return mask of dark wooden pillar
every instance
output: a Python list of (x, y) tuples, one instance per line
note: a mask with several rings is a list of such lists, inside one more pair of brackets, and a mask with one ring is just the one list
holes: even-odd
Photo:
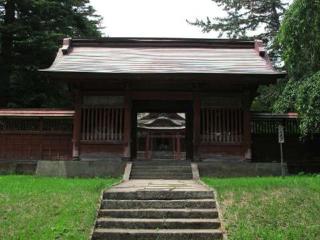
[(124, 102), (124, 151), (123, 156), (125, 160), (130, 160), (131, 158), (131, 108), (132, 106), (130, 93), (127, 91), (125, 95)]
[(176, 149), (177, 153), (177, 160), (181, 160), (181, 151), (180, 138), (181, 140), (179, 133), (176, 137), (177, 145), (177, 151)]
[(149, 153), (150, 143), (150, 139), (149, 130), (147, 133), (145, 145), (145, 158), (146, 160), (149, 159)]
[(200, 120), (201, 102), (200, 95), (197, 93), (195, 93), (194, 96), (194, 100), (193, 107), (194, 105), (193, 114), (193, 150), (194, 148), (193, 157), (194, 155), (193, 159), (195, 161), (199, 161), (200, 159), (199, 147), (200, 143)]
[(245, 92), (243, 98), (243, 143), (245, 148), (245, 152), (244, 159), (249, 160), (251, 160), (252, 156), (251, 151), (251, 140), (252, 142), (251, 135), (251, 116), (250, 107), (251, 103), (250, 94), (249, 92)]
[(81, 124), (81, 111), (82, 95), (80, 90), (76, 89), (75, 91), (74, 89), (74, 99), (75, 113), (73, 123), (73, 140), (72, 138), (73, 145), (72, 156), (74, 160), (79, 160), (80, 158), (80, 144)]

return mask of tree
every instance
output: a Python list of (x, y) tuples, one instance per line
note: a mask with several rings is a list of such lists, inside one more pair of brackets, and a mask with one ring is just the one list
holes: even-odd
[[(238, 39), (243, 39), (254, 38), (263, 40), (266, 43), (272, 43), (279, 29), (281, 20), (283, 16), (288, 4), (284, 3), (280, 0), (211, 0), (217, 3), (218, 6), (223, 8), (227, 15), (226, 17), (218, 17), (210, 18), (208, 17), (204, 20), (195, 19), (197, 20), (190, 24), (201, 27), (203, 32), (217, 31), (220, 33), (219, 38), (225, 35), (229, 38)], [(264, 29), (264, 31), (260, 30)]]
[(0, 0), (0, 37), (1, 53), (0, 57), (1, 69), (1, 80), (2, 93), (7, 95), (2, 105), (17, 107), (18, 106), (36, 107), (49, 106), (59, 106), (67, 104), (65, 93), (65, 86), (60, 83), (51, 82), (41, 76), (37, 71), (40, 68), (47, 68), (52, 62), (63, 37), (100, 37), (101, 35), (99, 28), (101, 17), (95, 14), (95, 10), (89, 4), (89, 0)]
[[(215, 17), (211, 18), (207, 17), (204, 21), (198, 19), (194, 22), (188, 22), (193, 25), (198, 26), (205, 32), (215, 31), (219, 32), (219, 37), (225, 36), (234, 39), (261, 39), (266, 44), (269, 56), (275, 67), (281, 67), (281, 61), (279, 48), (275, 39), (279, 30), (282, 19), (287, 8), (288, 4), (282, 0), (212, 0), (227, 13), (226, 17)], [(258, 91), (260, 95), (255, 99), (252, 106), (252, 110), (259, 111), (271, 111), (275, 100), (279, 97), (283, 84), (280, 84), (275, 86), (263, 86), (259, 87)]]
[(285, 111), (292, 110), (298, 112), (301, 120), (300, 127), (303, 135), (311, 134), (319, 130), (320, 124), (320, 13), (320, 2), (317, 0), (295, 0), (287, 12), (279, 33), (278, 40), (280, 46), (283, 54), (282, 54), (288, 74), (289, 80), (275, 106), (276, 111)]

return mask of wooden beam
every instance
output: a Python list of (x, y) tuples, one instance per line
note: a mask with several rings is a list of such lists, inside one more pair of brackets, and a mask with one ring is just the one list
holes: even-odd
[(125, 95), (124, 106), (124, 149), (123, 157), (128, 160), (131, 159), (131, 120), (132, 116), (131, 115), (132, 103), (131, 96), (129, 91), (127, 91)]
[(75, 111), (73, 129), (73, 140), (72, 138), (73, 145), (72, 156), (74, 160), (79, 160), (80, 156), (80, 148), (79, 150), (80, 144), (81, 124), (81, 107), (82, 95), (80, 90), (76, 89), (75, 91), (74, 89), (74, 95)]
[(245, 92), (244, 94), (243, 101), (244, 99), (243, 120), (243, 142), (245, 149), (246, 149), (244, 158), (250, 160), (251, 160), (252, 156), (251, 151), (251, 140), (252, 142), (251, 135), (251, 124), (250, 126), (251, 119), (250, 106), (251, 102), (250, 99), (249, 92)]
[(193, 160), (195, 161), (199, 161), (200, 159), (199, 151), (200, 139), (200, 117), (201, 105), (201, 101), (199, 93), (194, 93), (193, 112), (193, 143), (194, 153)]

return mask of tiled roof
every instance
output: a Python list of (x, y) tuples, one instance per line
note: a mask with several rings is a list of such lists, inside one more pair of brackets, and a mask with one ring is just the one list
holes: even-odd
[(0, 117), (73, 117), (75, 112), (74, 110), (62, 109), (47, 109), (41, 108), (43, 109), (0, 109)]
[(260, 41), (213, 40), (207, 39), (141, 39), (108, 38), (96, 40), (76, 40), (68, 39), (64, 40), (64, 46), (60, 49), (56, 58), (51, 67), (42, 71), (50, 72), (105, 73), (135, 73), (139, 74), (158, 73), (195, 73), (218, 74), (253, 74), (272, 75), (280, 73), (273, 69), (266, 56), (265, 51)]

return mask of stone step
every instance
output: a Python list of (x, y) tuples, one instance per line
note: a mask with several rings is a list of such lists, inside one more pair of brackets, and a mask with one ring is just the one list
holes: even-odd
[(164, 171), (168, 170), (173, 171), (177, 170), (181, 171), (182, 170), (188, 171), (192, 169), (190, 165), (186, 166), (148, 166), (142, 165), (140, 166), (133, 166), (133, 170), (151, 170)]
[(193, 218), (185, 219), (182, 218), (178, 219), (165, 219), (131, 218), (98, 218), (96, 222), (96, 228), (114, 228), (137, 229), (191, 229), (189, 228), (198, 229), (216, 229), (220, 227), (220, 221), (216, 219), (191, 219)]
[(174, 170), (168, 169), (163, 169), (159, 170), (155, 169), (132, 169), (131, 173), (146, 173), (163, 174), (173, 174), (180, 173), (185, 174), (192, 173), (192, 169), (187, 170), (183, 169), (179, 170), (178, 169)]
[(192, 174), (192, 171), (177, 171), (179, 170), (173, 171), (165, 171), (149, 170), (132, 170), (131, 173), (131, 175), (141, 175), (145, 174), (152, 175), (173, 175), (177, 174), (188, 175)]
[(173, 169), (171, 170), (182, 169), (187, 170), (191, 169), (191, 166), (189, 165), (168, 165), (170, 166), (164, 165), (136, 165), (138, 166), (133, 165), (133, 169), (150, 169), (155, 170), (170, 169), (168, 170)]
[(212, 219), (218, 218), (218, 211), (215, 209), (100, 209), (98, 216), (101, 217), (125, 218), (181, 218), (201, 218), (199, 219), (208, 218), (214, 218)]
[(163, 176), (177, 176), (175, 175), (181, 176), (185, 176), (189, 177), (192, 176), (192, 172), (178, 172), (180, 171), (172, 172), (162, 172), (152, 171), (148, 172), (132, 171), (131, 174), (131, 176)]
[(190, 161), (186, 161), (170, 160), (165, 160), (151, 161), (145, 160), (147, 161), (135, 161), (134, 160), (133, 165), (138, 166), (144, 165), (145, 166), (149, 165), (156, 166), (163, 166), (161, 165), (168, 166), (172, 166), (174, 165), (179, 166), (183, 165), (187, 166), (191, 164), (191, 162)]
[(161, 176), (147, 175), (131, 176), (130, 175), (130, 179), (137, 179), (135, 180), (142, 179), (155, 179), (172, 180), (191, 180), (192, 178), (192, 176), (180, 176), (177, 174), (178, 175), (165, 176)]
[(192, 172), (186, 173), (182, 172), (178, 172), (179, 171), (175, 172), (131, 172), (131, 176), (145, 176), (143, 175), (150, 176), (148, 175), (153, 176), (173, 176), (177, 175), (182, 176), (188, 176), (186, 177), (192, 176)]
[(216, 204), (214, 200), (212, 199), (198, 199), (176, 200), (111, 200), (107, 199), (109, 200), (103, 200), (101, 206), (101, 208), (106, 209), (134, 209), (155, 208), (159, 209), (176, 208), (192, 208), (196, 209), (211, 208), (215, 208)]
[(112, 199), (125, 200), (172, 200), (177, 199), (175, 200), (184, 199), (213, 199), (215, 194), (211, 191), (191, 191), (187, 189), (185, 191), (181, 191), (182, 189), (178, 191), (162, 191), (161, 191), (160, 187), (159, 190), (146, 191), (122, 192), (105, 191), (102, 198), (112, 200)]
[(138, 163), (133, 163), (133, 166), (138, 167), (159, 167), (163, 166), (164, 167), (186, 167), (190, 166), (191, 163), (160, 163), (162, 164), (158, 163), (142, 163), (136, 164)]
[(104, 229), (96, 228), (91, 239), (96, 240), (145, 240), (149, 239), (166, 240), (208, 240), (223, 239), (223, 235), (220, 230), (210, 229)]
[(167, 176), (179, 174), (180, 175), (192, 175), (192, 171), (188, 172), (182, 172), (178, 171), (170, 172), (164, 172), (158, 171), (160, 172), (150, 170), (149, 172), (145, 171), (131, 171), (131, 175), (135, 174), (136, 175), (141, 175), (145, 174), (150, 175), (169, 175)]

